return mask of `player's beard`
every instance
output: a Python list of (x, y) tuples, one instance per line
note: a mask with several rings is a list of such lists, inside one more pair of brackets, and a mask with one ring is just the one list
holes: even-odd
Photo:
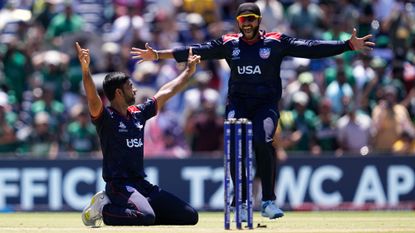
[(135, 103), (135, 97), (134, 93), (131, 95), (127, 95), (127, 93), (123, 90), (124, 95), (124, 99), (128, 106), (134, 105)]
[(244, 32), (243, 28), (239, 27), (241, 28), (239, 28), (241, 33), (242, 33), (244, 38), (248, 40), (252, 40), (257, 37), (257, 36), (259, 33), (259, 25), (257, 26), (252, 28), (252, 32), (253, 30), (252, 36), (247, 36)]
[(125, 98), (126, 103), (130, 106), (135, 104), (135, 96), (133, 95), (134, 96), (129, 96)]

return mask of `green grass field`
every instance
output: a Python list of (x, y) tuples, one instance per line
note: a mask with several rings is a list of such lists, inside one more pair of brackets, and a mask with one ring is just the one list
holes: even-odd
[[(348, 212), (286, 212), (286, 216), (277, 220), (269, 220), (260, 216), (256, 213), (254, 220), (255, 232), (273, 233), (294, 232), (325, 232), (329, 233), (342, 232), (402, 232), (415, 233), (415, 212), (406, 211), (374, 212)], [(230, 232), (223, 229), (223, 216), (222, 212), (204, 212), (200, 213), (199, 223), (195, 226), (161, 226), (139, 227), (116, 227), (104, 226), (97, 228), (88, 228), (83, 226), (79, 213), (52, 213), (8, 213), (0, 214), (0, 233), (25, 232), (59, 233), (72, 232), (104, 232), (135, 233), (140, 232), (163, 233), (184, 233), (188, 232), (197, 233), (211, 233)], [(236, 231), (233, 223), (231, 231)]]

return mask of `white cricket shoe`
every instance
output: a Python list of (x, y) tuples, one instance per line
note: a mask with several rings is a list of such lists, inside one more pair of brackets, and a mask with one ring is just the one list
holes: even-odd
[[(248, 212), (246, 203), (242, 203), (242, 207), (241, 209), (240, 216), (241, 222), (247, 222), (248, 216)], [(233, 206), (232, 211), (234, 214), (234, 222), (236, 222), (236, 208), (234, 207)]]
[(269, 201), (263, 201), (261, 207), (262, 205), (262, 209), (261, 214), (263, 217), (268, 217), (269, 219), (273, 219), (283, 217), (284, 215), (283, 211), (279, 208), (277, 206), (272, 200), (267, 200)]
[(89, 226), (94, 227), (98, 226), (102, 217), (102, 210), (105, 205), (111, 202), (105, 193), (105, 191), (100, 191), (93, 196), (90, 202), (84, 209), (82, 213), (82, 220), (85, 226)]
[(247, 222), (248, 218), (248, 212), (247, 205), (248, 204), (244, 203), (242, 205), (240, 216), (241, 221), (243, 222)]

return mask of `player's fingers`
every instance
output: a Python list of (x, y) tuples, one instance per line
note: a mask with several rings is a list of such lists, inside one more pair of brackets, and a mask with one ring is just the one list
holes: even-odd
[(368, 35), (367, 35), (361, 38), (364, 40), (367, 40), (371, 38), (373, 36), (370, 34)]
[(374, 42), (366, 41), (365, 44), (367, 46), (374, 47), (376, 44)]
[(189, 49), (189, 56), (192, 56), (193, 55), (192, 48), (191, 46)]
[(80, 53), (81, 49), (81, 48), (78, 42), (75, 43), (75, 44), (78, 54)]
[(140, 53), (139, 49), (137, 48), (132, 47), (130, 53), (131, 54), (136, 54)]
[(130, 54), (135, 55), (139, 55), (143, 53), (143, 50), (133, 50), (135, 51), (130, 51)]
[(356, 37), (357, 32), (356, 28), (353, 28), (352, 33), (352, 37)]
[(145, 46), (147, 50), (149, 50), (153, 51), (152, 46), (151, 48), (147, 42), (145, 45)]
[(370, 50), (373, 50), (374, 49), (373, 46), (364, 46)]

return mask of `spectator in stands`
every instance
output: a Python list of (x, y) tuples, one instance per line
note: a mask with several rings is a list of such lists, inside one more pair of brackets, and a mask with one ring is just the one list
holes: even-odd
[(98, 155), (97, 151), (99, 150), (98, 140), (95, 128), (91, 122), (88, 111), (84, 106), (80, 105), (76, 105), (71, 109), (71, 113), (73, 120), (67, 127), (65, 131), (67, 135), (66, 142), (68, 147), (67, 148), (70, 156), (75, 158), (84, 157), (88, 157)]
[(193, 152), (213, 152), (220, 156), (220, 151), (223, 150), (223, 117), (220, 117), (216, 112), (216, 103), (205, 100), (200, 103), (200, 109), (192, 114), (186, 119), (185, 130), (188, 137), (190, 141), (191, 148)]
[(34, 22), (40, 25), (44, 31), (46, 31), (48, 27), (54, 16), (56, 16), (55, 9), (55, 5), (53, 1), (45, 1), (43, 5), (43, 8), (39, 14), (40, 15), (35, 15)]
[(364, 85), (363, 92), (361, 98), (361, 109), (370, 114), (380, 97), (378, 94), (382, 87), (382, 81), (386, 79), (387, 73), (386, 75), (387, 64), (386, 60), (380, 57), (373, 57), (370, 62), (370, 66), (374, 71), (374, 77), (366, 82)]
[(357, 153), (362, 155), (366, 155), (369, 152), (371, 139), (371, 132), (372, 125), (371, 118), (366, 114), (356, 109), (356, 106), (350, 97), (346, 101), (346, 114), (337, 121), (337, 138), (339, 146), (339, 149), (336, 154), (339, 156), (343, 155), (345, 153)]
[(17, 101), (19, 103), (21, 103), (23, 99), (23, 93), (27, 88), (28, 82), (28, 78), (32, 71), (31, 66), (30, 57), (27, 56), (26, 51), (26, 47), (15, 37), (10, 37), (6, 42), (5, 54), (1, 57), (4, 67), (5, 83), (8, 89), (8, 94), (13, 96)]
[(415, 141), (414, 136), (412, 136), (408, 133), (407, 132), (403, 132), (400, 136), (398, 140), (395, 142), (394, 143), (392, 149), (393, 153), (400, 155), (415, 155)]
[(338, 149), (337, 136), (337, 132), (336, 123), (338, 119), (338, 115), (334, 114), (331, 110), (331, 102), (329, 99), (325, 99), (320, 102), (318, 114), (316, 123), (315, 128), (315, 144), (312, 149), (312, 153), (317, 155), (323, 152), (335, 151)]
[(35, 158), (45, 158), (54, 159), (58, 156), (59, 148), (58, 136), (53, 131), (50, 125), (50, 115), (46, 112), (39, 112), (35, 114), (33, 129), (27, 141), (27, 148), (28, 156)]
[(262, 14), (262, 25), (266, 31), (286, 31), (284, 27), (286, 26), (286, 23), (284, 17), (284, 10), (283, 5), (279, 2), (281, 1), (269, 0), (257, 0), (255, 3), (257, 4)]
[(375, 18), (374, 12), (374, 8), (372, 2), (372, 0), (365, 0), (367, 1), (362, 1), (358, 6), (359, 15), (358, 16), (358, 35), (361, 36), (365, 35), (371, 32), (372, 30), (372, 23)]
[(394, 143), (405, 133), (409, 134), (410, 136), (415, 135), (415, 129), (411, 120), (408, 112), (406, 108), (396, 102), (397, 96), (397, 89), (392, 86), (388, 86), (383, 89), (383, 97), (378, 103), (373, 110), (372, 114), (373, 130), (373, 150), (379, 152), (391, 152)]
[(321, 30), (324, 16), (324, 13), (318, 4), (314, 3), (309, 0), (296, 0), (295, 3), (288, 7), (287, 12), (287, 18), (291, 28), (294, 31), (294, 35), (299, 38), (310, 39), (320, 38), (319, 34), (321, 34)]
[(144, 33), (148, 33), (149, 28), (144, 22), (143, 18), (138, 12), (138, 8), (132, 7), (131, 6), (124, 9), (126, 10), (125, 14), (120, 15), (113, 21), (111, 32), (107, 36), (107, 40), (113, 42), (120, 44), (132, 44), (133, 38), (137, 34)]
[(65, 53), (55, 50), (49, 50), (44, 52), (39, 53), (32, 57), (32, 62), (34, 66), (39, 72), (38, 72), (41, 85), (46, 86), (53, 89), (53, 90), (55, 92), (54, 97), (61, 102), (64, 94), (64, 87), (68, 72), (67, 73), (67, 68), (69, 61), (69, 56)]
[(358, 59), (355, 61), (355, 65), (353, 67), (353, 76), (355, 79), (355, 90), (356, 90), (354, 94), (355, 101), (359, 108), (360, 108), (361, 104), (364, 87), (365, 84), (370, 82), (374, 77), (375, 79), (375, 72), (371, 66), (370, 67), (370, 63), (371, 57), (367, 55), (360, 55)]
[(338, 20), (344, 24), (344, 26), (343, 30), (347, 32), (352, 30), (358, 23), (359, 12), (352, 0), (340, 0), (338, 1), (332, 1), (332, 3), (335, 7), (335, 15), (333, 15), (332, 20), (335, 18), (334, 20), (338, 19)]
[(66, 110), (63, 103), (57, 99), (56, 100), (55, 93), (55, 89), (47, 85), (41, 89), (40, 94), (40, 98), (33, 103), (31, 107), (31, 114), (34, 118), (38, 113), (45, 112), (49, 115), (47, 116), (48, 120), (48, 126), (53, 130), (53, 134), (58, 136), (63, 131), (62, 127), (64, 126), (63, 123), (65, 123), (67, 119), (65, 115)]
[(353, 89), (351, 85), (346, 82), (346, 75), (344, 70), (340, 67), (339, 68), (338, 72), (337, 70), (336, 80), (332, 82), (328, 85), (326, 90), (325, 93), (325, 97), (331, 100), (332, 106), (332, 111), (337, 114), (342, 116), (345, 111), (346, 106), (347, 107), (345, 103), (346, 99), (350, 99), (353, 95)]
[(318, 112), (318, 108), (321, 96), (319, 86), (314, 82), (314, 78), (312, 72), (301, 72), (296, 80), (287, 85), (285, 92), (286, 97), (283, 101), (285, 102), (285, 107), (289, 109), (293, 109), (295, 104), (294, 105), (293, 99), (296, 93), (300, 91), (306, 93), (308, 97), (307, 109), (309, 109), (316, 113)]
[(59, 47), (62, 43), (62, 36), (73, 33), (80, 32), (82, 29), (84, 21), (82, 17), (75, 13), (73, 9), (72, 3), (73, 2), (69, 1), (65, 3), (64, 12), (60, 13), (53, 17), (48, 27), (46, 32), (45, 39), (50, 40), (54, 46)]
[(315, 123), (317, 119), (314, 112), (306, 108), (309, 101), (307, 94), (301, 91), (299, 91), (293, 95), (294, 108), (292, 111), (288, 111), (281, 113), (280, 124), (283, 131), (289, 131), (290, 133), (289, 139), (291, 143), (286, 143), (287, 150), (306, 151), (310, 151), (314, 144)]
[(146, 125), (145, 131), (146, 137), (144, 149), (144, 153), (145, 157), (159, 157), (180, 158), (184, 158), (188, 157), (191, 153), (190, 149), (186, 142), (184, 133), (183, 128), (179, 120), (179, 115), (175, 112), (168, 109), (164, 106), (158, 113), (155, 117), (149, 120)]
[(194, 80), (194, 88), (187, 89), (184, 93), (184, 104), (183, 119), (189, 119), (194, 114), (200, 111), (204, 102), (213, 103), (216, 107), (219, 103), (219, 95), (218, 91), (214, 89), (209, 87), (209, 83), (212, 77), (212, 74), (206, 71), (200, 71), (195, 74)]
[(383, 27), (385, 31), (389, 33), (390, 45), (395, 56), (395, 59), (404, 59), (405, 54), (408, 49), (410, 45), (410, 41), (412, 28), (415, 23), (414, 13), (413, 6), (406, 6), (406, 1), (394, 1), (393, 6), (386, 12), (390, 13), (384, 19), (381, 26)]
[(185, 0), (183, 1), (179, 1), (182, 3), (181, 8), (184, 12), (191, 13), (197, 13), (201, 15), (206, 23), (209, 24), (215, 22), (220, 18), (219, 15), (219, 10), (217, 6), (217, 1), (211, 0), (197, 1), (199, 0)]
[(10, 156), (15, 152), (18, 145), (16, 134), (16, 129), (13, 127), (15, 124), (17, 116), (14, 112), (12, 112), (8, 103), (8, 98), (7, 94), (0, 90), (0, 153), (5, 153)]

